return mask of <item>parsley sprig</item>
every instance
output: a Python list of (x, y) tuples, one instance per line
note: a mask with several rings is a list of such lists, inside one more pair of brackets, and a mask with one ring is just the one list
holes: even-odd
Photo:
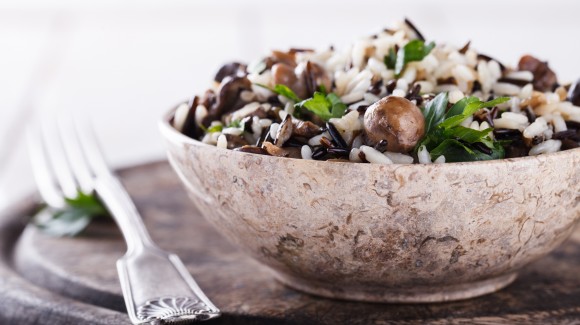
[(416, 39), (409, 42), (403, 47), (401, 47), (396, 54), (394, 48), (389, 49), (389, 54), (384, 57), (384, 62), (389, 69), (395, 69), (395, 76), (399, 77), (405, 69), (408, 63), (410, 62), (423, 60), (432, 50), (435, 46), (435, 42), (431, 42), (426, 45), (424, 41)]
[(480, 109), (494, 107), (509, 100), (509, 97), (500, 97), (484, 103), (478, 97), (467, 97), (454, 104), (447, 112), (448, 100), (448, 93), (441, 93), (426, 105), (424, 109), (426, 136), (416, 145), (415, 152), (417, 152), (421, 146), (425, 146), (431, 155), (432, 159), (436, 159), (443, 154), (447, 162), (471, 161), (497, 159), (504, 158), (505, 152), (501, 142), (493, 140), (489, 135), (493, 128), (488, 128), (484, 130), (476, 130), (459, 125)]
[(308, 99), (302, 100), (287, 86), (280, 84), (276, 85), (274, 88), (270, 88), (264, 85), (256, 84), (257, 85), (268, 89), (275, 93), (293, 101), (295, 105), (296, 110), (295, 114), (300, 114), (301, 109), (304, 108), (318, 116), (326, 122), (332, 118), (339, 118), (343, 116), (347, 110), (347, 106), (341, 101), (339, 96), (334, 93), (326, 93), (326, 89), (321, 85), (320, 91), (316, 91), (313, 95), (313, 97)]
[(54, 209), (49, 207), (45, 207), (38, 212), (33, 218), (32, 223), (47, 234), (58, 237), (62, 237), (66, 236), (71, 237), (75, 236), (82, 232), (90, 223), (93, 219), (101, 217), (109, 217), (108, 212), (94, 194), (89, 195), (79, 192), (75, 199), (65, 199), (66, 205), (63, 209)]

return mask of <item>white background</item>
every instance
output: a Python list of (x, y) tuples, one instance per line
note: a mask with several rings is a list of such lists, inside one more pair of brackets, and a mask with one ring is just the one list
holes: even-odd
[(125, 166), (164, 158), (163, 148), (155, 121), (171, 106), (195, 93), (203, 91), (221, 64), (230, 60), (250, 60), (262, 55), (272, 48), (306, 47), (325, 48), (331, 44), (341, 47), (359, 37), (379, 31), (391, 22), (408, 16), (428, 39), (462, 45), (469, 39), (474, 47), (508, 64), (516, 64), (521, 54), (530, 53), (548, 61), (564, 83), (580, 76), (580, 66), (578, 34), (580, 30), (580, 2), (559, 0), (543, 1), (453, 1), (449, 0), (431, 1), (305, 1), (128, 1), (2, 0), (0, 4), (0, 209), (33, 189), (23, 138), (25, 124), (36, 118), (48, 119), (72, 111), (91, 117), (109, 159), (115, 166)]

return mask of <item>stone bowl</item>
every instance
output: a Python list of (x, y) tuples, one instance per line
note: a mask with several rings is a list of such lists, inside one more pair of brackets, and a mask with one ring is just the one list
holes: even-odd
[(449, 301), (475, 297), (501, 289), (515, 280), (519, 269), (553, 250), (569, 236), (580, 218), (580, 149), (532, 157), (477, 162), (421, 165), (384, 165), (318, 161), (273, 157), (233, 151), (207, 145), (183, 135), (170, 126), (173, 109), (161, 121), (160, 126), (167, 145), (169, 161), (185, 185), (189, 195), (206, 219), (235, 244), (273, 272), (278, 280), (295, 289), (321, 296), (359, 301), (416, 303)]

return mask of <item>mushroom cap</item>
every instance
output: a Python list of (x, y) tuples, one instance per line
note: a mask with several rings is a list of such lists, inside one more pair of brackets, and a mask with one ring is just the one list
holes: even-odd
[(388, 96), (383, 98), (367, 108), (364, 117), (364, 131), (366, 143), (371, 146), (375, 146), (383, 140), (387, 140), (387, 150), (391, 152), (396, 152), (405, 153), (412, 150), (423, 136), (425, 132), (425, 120), (423, 114), (417, 106), (405, 98), (393, 96)]

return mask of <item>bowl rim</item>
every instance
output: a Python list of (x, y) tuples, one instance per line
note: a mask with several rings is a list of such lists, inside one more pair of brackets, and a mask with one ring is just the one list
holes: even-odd
[[(367, 163), (368, 164), (358, 164), (351, 162), (342, 162), (340, 161), (330, 162), (331, 164), (346, 165), (364, 165), (358, 168), (398, 168), (403, 166), (415, 168), (434, 168), (441, 169), (448, 168), (465, 167), (474, 168), (480, 166), (500, 165), (525, 164), (536, 162), (536, 164), (540, 164), (550, 160), (562, 158), (576, 154), (580, 154), (580, 147), (575, 149), (564, 150), (553, 153), (521, 157), (477, 161), (461, 162), (454, 162), (439, 164), (432, 163), (430, 164), (391, 164), (387, 165)], [(158, 123), (159, 130), (163, 136), (167, 139), (177, 143), (186, 143), (192, 145), (209, 149), (212, 148), (225, 152), (229, 154), (259, 156), (265, 159), (280, 160), (290, 161), (296, 163), (301, 163), (314, 165), (328, 165), (329, 162), (325, 161), (312, 160), (295, 158), (270, 156), (244, 152), (237, 152), (233, 150), (220, 148), (202, 142), (185, 135), (174, 128), (170, 122), (173, 117), (178, 106), (189, 101), (182, 101), (164, 113)]]

